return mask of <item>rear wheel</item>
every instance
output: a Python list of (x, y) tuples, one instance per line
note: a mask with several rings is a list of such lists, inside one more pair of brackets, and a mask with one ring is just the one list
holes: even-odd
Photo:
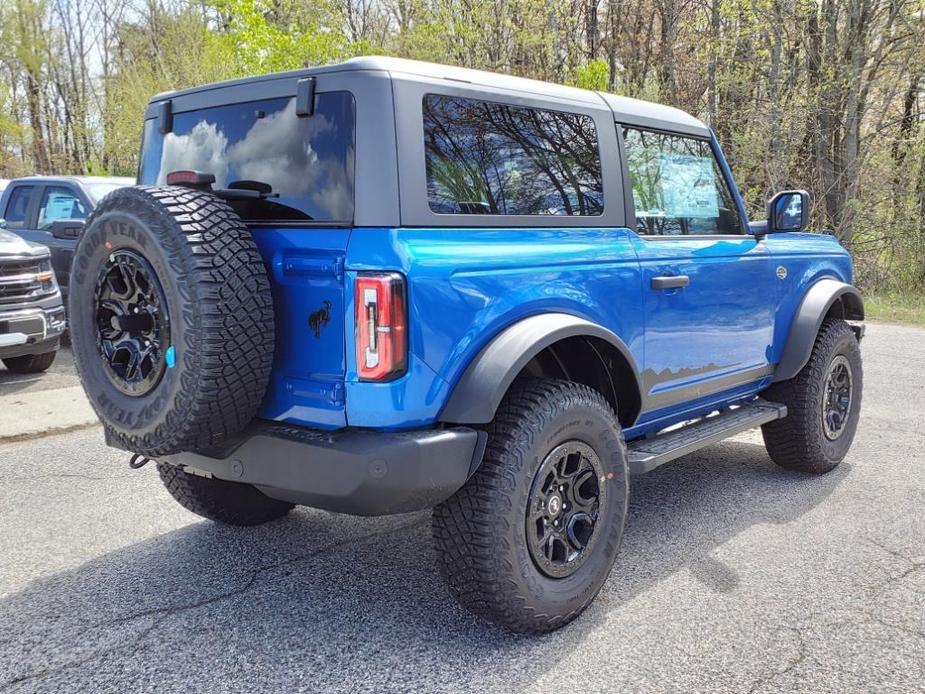
[(9, 357), (2, 360), (7, 369), (13, 372), (22, 374), (43, 372), (50, 368), (56, 357), (56, 352), (52, 351), (43, 354), (27, 355), (16, 357)]
[(844, 320), (826, 319), (820, 328), (809, 361), (793, 379), (774, 384), (763, 394), (770, 400), (785, 404), (788, 409), (787, 417), (764, 425), (761, 430), (769, 456), (780, 466), (809, 473), (825, 473), (835, 468), (846, 455), (853, 441), (859, 421), (863, 380), (862, 362), (859, 345), (851, 327)]
[(625, 446), (618, 421), (604, 396), (586, 386), (563, 381), (536, 379), (515, 384), (504, 399), (489, 429), (488, 446), (481, 466), (461, 490), (433, 511), (433, 535), (441, 570), (454, 596), (468, 609), (483, 618), (517, 632), (544, 632), (559, 628), (578, 616), (595, 597), (611, 570), (621, 542), (628, 499), (628, 481)]
[(239, 526), (251, 526), (261, 524), (281, 517), (288, 513), (294, 506), (288, 503), (269, 498), (253, 486), (187, 473), (179, 467), (165, 463), (158, 463), (157, 467), (161, 479), (169, 493), (186, 509), (205, 518), (224, 524)]

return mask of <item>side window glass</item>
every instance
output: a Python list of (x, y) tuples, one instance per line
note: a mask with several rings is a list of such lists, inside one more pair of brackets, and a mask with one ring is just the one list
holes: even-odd
[(53, 222), (60, 219), (84, 219), (87, 215), (87, 210), (76, 194), (69, 189), (62, 187), (46, 187), (40, 205), (38, 227), (44, 230), (50, 229)]
[(34, 186), (17, 186), (12, 191), (8, 200), (6, 209), (3, 216), (7, 223), (7, 227), (11, 229), (20, 229), (24, 227), (27, 215), (34, 190)]
[(573, 216), (597, 216), (603, 213), (603, 187), (601, 163), (595, 123), (592, 117), (586, 115), (525, 107), (466, 98), (429, 94), (424, 97), (423, 111), (428, 203), (432, 211), (439, 214), (467, 214)]
[(623, 137), (633, 192), (637, 233), (645, 235), (702, 235), (743, 233), (737, 209), (725, 179), (708, 142), (699, 139), (624, 127)]

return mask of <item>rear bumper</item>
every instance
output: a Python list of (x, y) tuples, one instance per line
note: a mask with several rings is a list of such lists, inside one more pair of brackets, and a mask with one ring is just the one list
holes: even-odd
[(251, 425), (237, 441), (222, 450), (166, 456), (160, 461), (188, 468), (192, 473), (209, 473), (220, 479), (251, 484), (273, 498), (332, 511), (368, 516), (388, 515), (429, 508), (447, 499), (465, 483), (481, 461), (486, 439), (485, 433), (466, 428), (397, 432), (354, 430), (327, 432), (259, 421)]

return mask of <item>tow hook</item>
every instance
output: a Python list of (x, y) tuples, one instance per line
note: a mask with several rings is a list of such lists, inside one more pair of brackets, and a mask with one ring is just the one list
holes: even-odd
[(128, 464), (130, 468), (136, 470), (141, 468), (149, 462), (151, 461), (151, 459), (140, 454), (134, 454), (131, 458)]

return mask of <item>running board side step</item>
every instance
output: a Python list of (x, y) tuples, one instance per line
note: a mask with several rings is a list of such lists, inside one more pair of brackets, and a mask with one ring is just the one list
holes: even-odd
[(630, 473), (635, 475), (648, 472), (665, 463), (740, 433), (786, 416), (788, 411), (785, 405), (758, 399), (703, 418), (693, 423), (652, 437), (635, 440), (628, 444), (628, 464)]

